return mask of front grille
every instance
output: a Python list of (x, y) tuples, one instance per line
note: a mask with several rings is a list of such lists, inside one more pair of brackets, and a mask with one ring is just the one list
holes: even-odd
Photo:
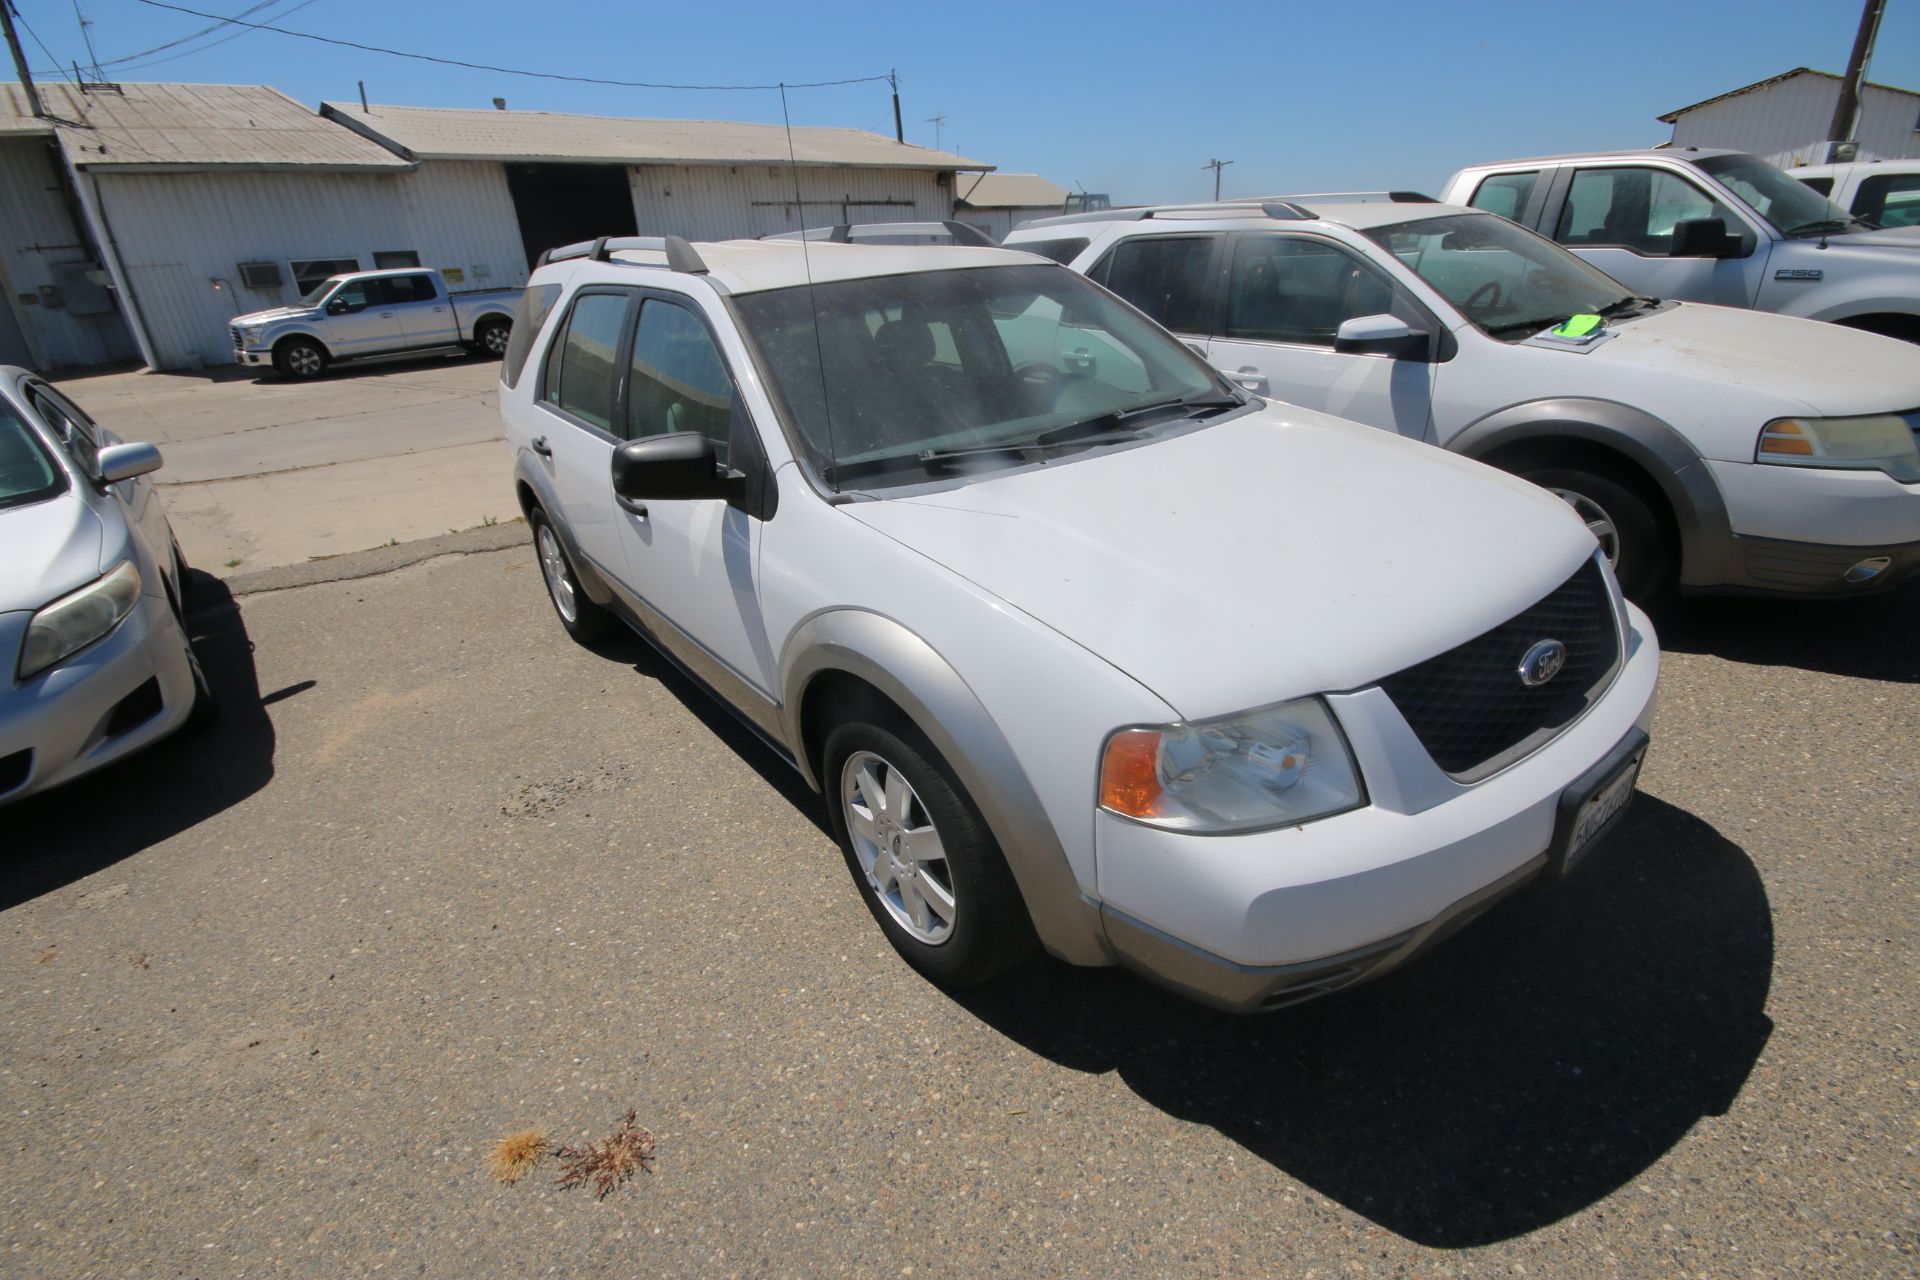
[[(1607, 688), (1620, 663), (1619, 630), (1598, 558), (1592, 559), (1545, 598), (1508, 621), (1455, 648), (1380, 681), (1436, 764), (1459, 781), (1477, 781), (1539, 747), (1578, 717)], [(1566, 660), (1557, 677), (1531, 688), (1520, 679), (1521, 661), (1533, 645), (1549, 638), (1566, 645)]]
[(244, 349), (244, 344), (241, 332), (238, 327), (230, 327), (230, 333), (236, 350)]

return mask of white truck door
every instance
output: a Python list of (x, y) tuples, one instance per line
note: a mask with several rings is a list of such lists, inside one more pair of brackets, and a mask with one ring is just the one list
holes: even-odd
[(348, 358), (402, 348), (406, 345), (397, 312), (387, 301), (379, 279), (347, 280), (324, 304), (328, 345), (335, 358)]
[[(1642, 295), (1743, 307), (1754, 306), (1765, 271), (1772, 239), (1726, 203), (1713, 197), (1703, 186), (1676, 172), (1645, 165), (1607, 165), (1573, 168), (1563, 202), (1547, 230), (1553, 239)], [(1720, 217), (1732, 235), (1749, 234), (1752, 251), (1741, 258), (1670, 257), (1675, 224), (1683, 220)]]
[(1433, 366), (1424, 360), (1335, 352), (1333, 340), (1342, 322), (1364, 316), (1395, 313), (1405, 308), (1392, 282), (1362, 258), (1330, 240), (1286, 233), (1233, 236), (1218, 334), (1206, 344), (1210, 361), (1229, 378), (1255, 393), (1360, 422), (1418, 440), (1430, 440)]

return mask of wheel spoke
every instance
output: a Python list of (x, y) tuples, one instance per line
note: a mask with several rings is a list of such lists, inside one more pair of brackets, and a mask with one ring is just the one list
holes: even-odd
[(956, 904), (953, 896), (948, 888), (923, 872), (914, 880), (917, 890), (940, 923), (950, 927), (956, 918)]
[(876, 768), (877, 761), (870, 760), (862, 763), (856, 776), (857, 794), (872, 814), (887, 814), (886, 793), (880, 782)]
[(904, 861), (924, 864), (944, 860), (946, 855), (939, 833), (933, 826), (928, 825), (905, 832), (901, 856)]
[(870, 809), (854, 804), (848, 804), (847, 811), (850, 828), (856, 837), (870, 844), (877, 844), (878, 836), (875, 817)]
[(885, 813), (903, 828), (907, 825), (910, 791), (904, 776), (897, 767), (889, 767), (885, 788)]
[(898, 891), (902, 904), (915, 927), (923, 931), (930, 931), (933, 927), (933, 920), (926, 900), (922, 897), (919, 886), (912, 880), (901, 879), (898, 883)]

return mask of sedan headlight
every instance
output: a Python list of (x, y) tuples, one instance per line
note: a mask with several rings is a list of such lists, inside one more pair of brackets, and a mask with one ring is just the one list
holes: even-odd
[(1920, 411), (1906, 414), (1889, 414), (1828, 418), (1801, 417), (1776, 419), (1765, 426), (1757, 442), (1755, 460), (1760, 463), (1834, 469), (1879, 470), (1906, 484), (1920, 481)]
[(141, 576), (132, 561), (123, 562), (89, 585), (41, 608), (30, 618), (17, 669), (18, 678), (25, 679), (57, 663), (110, 633), (136, 606), (142, 591)]
[(1198, 833), (1237, 832), (1295, 824), (1356, 808), (1365, 802), (1364, 789), (1351, 752), (1325, 704), (1319, 698), (1308, 698), (1205, 722), (1121, 729), (1108, 738), (1101, 765), (1100, 807), (1152, 826)]

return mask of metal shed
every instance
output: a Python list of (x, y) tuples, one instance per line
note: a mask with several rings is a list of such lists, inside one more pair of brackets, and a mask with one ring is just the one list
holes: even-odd
[[(1709, 146), (1748, 151), (1783, 167), (1821, 163), (1843, 78), (1828, 72), (1802, 66), (1659, 116), (1659, 121), (1673, 125), (1672, 147)], [(1920, 159), (1920, 92), (1865, 81), (1861, 87), (1855, 133), (1861, 160)]]
[(984, 231), (1000, 241), (1016, 226), (1027, 219), (1058, 215), (1065, 212), (1070, 190), (1037, 175), (994, 172), (961, 179), (955, 217)]

